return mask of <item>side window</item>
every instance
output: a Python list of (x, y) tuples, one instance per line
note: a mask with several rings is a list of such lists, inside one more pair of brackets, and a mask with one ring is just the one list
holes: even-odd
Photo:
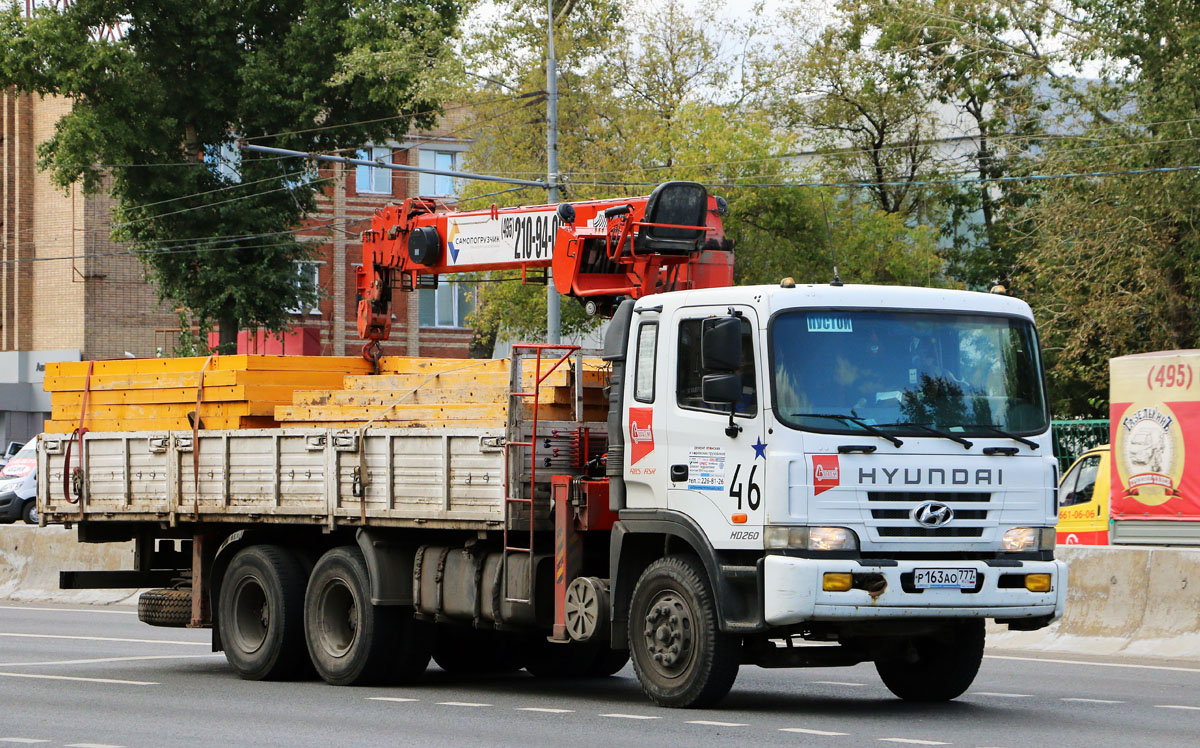
[(635, 399), (640, 402), (652, 403), (654, 399), (656, 356), (658, 327), (658, 323), (644, 323), (639, 328), (636, 367), (635, 392)]
[(1063, 486), (1065, 492), (1059, 506), (1070, 506), (1090, 502), (1094, 497), (1094, 492), (1100, 460), (1100, 456), (1091, 456), (1082, 460), (1068, 476)]
[[(726, 408), (703, 401), (702, 394), (702, 381), (705, 373), (702, 366), (701, 343), (704, 318), (681, 320), (679, 331), (677, 366), (677, 404), (684, 408), (726, 413)], [(756, 379), (753, 330), (749, 321), (742, 317), (742, 363), (737, 373), (741, 374), (743, 395), (735, 408), (738, 415), (753, 415), (757, 413)]]

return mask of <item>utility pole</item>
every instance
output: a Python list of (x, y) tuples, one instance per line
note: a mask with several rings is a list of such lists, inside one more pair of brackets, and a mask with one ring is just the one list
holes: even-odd
[[(554, 13), (553, 0), (547, 0), (548, 16), (547, 91), (547, 170), (548, 204), (555, 204), (559, 202), (557, 137), (558, 133), (557, 76), (554, 42)], [(558, 345), (561, 341), (561, 322), (560, 297), (555, 288), (552, 275), (552, 269), (547, 269), (547, 343)]]

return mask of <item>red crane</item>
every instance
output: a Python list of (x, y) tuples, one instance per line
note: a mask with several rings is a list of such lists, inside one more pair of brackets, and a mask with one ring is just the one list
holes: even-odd
[(590, 314), (610, 315), (620, 297), (635, 298), (662, 291), (732, 285), (732, 242), (724, 237), (721, 218), (726, 212), (725, 201), (694, 182), (665, 182), (648, 196), (517, 207), (464, 211), (451, 211), (439, 200), (417, 197), (376, 211), (370, 229), (363, 233), (363, 263), (357, 272), (359, 337), (367, 341), (363, 355), (372, 360), (378, 356), (380, 343), (390, 336), (393, 292), (437, 287), (439, 275), (454, 273), (521, 269), (522, 282), (532, 281), (531, 269), (552, 268), (556, 290), (579, 300)]

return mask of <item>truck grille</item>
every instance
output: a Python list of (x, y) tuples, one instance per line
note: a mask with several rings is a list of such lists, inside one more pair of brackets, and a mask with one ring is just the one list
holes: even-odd
[[(925, 492), (869, 491), (867, 497), (873, 526), (880, 538), (908, 539), (929, 538), (981, 538), (988, 518), (992, 494), (985, 492)], [(954, 513), (954, 518), (948, 526), (936, 528), (919, 527), (911, 518), (910, 513), (916, 506), (929, 501), (935, 501), (949, 505)]]

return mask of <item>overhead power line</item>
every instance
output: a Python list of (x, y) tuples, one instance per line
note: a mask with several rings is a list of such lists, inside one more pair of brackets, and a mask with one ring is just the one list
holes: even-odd
[[(897, 186), (926, 186), (956, 184), (972, 184), (998, 182), (1023, 182), (1133, 175), (1196, 171), (1200, 171), (1200, 165), (1182, 165), (1182, 166), (1048, 174), (1039, 174), (947, 179), (884, 181), (849, 181), (819, 182), (811, 181), (752, 183), (724, 183), (716, 182), (706, 183), (706, 187), (727, 189), (748, 188), (793, 188), (797, 187), (818, 188), (863, 188)], [(577, 185), (627, 187), (656, 187), (660, 182), (579, 180), (572, 182)]]

